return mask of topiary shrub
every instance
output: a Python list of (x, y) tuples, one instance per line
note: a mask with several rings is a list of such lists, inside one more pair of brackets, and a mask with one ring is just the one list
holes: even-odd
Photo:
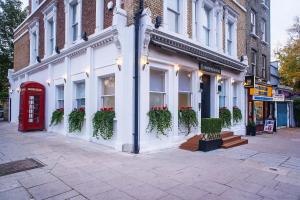
[(166, 131), (172, 128), (172, 117), (171, 113), (166, 106), (158, 106), (156, 107), (152, 107), (150, 111), (148, 113), (149, 121), (147, 129), (150, 133), (151, 132), (154, 130), (156, 131), (157, 135), (157, 136), (162, 135), (167, 135)]
[(221, 108), (219, 110), (219, 118), (221, 119), (222, 125), (221, 123), (222, 127), (223, 128), (229, 128), (231, 125), (231, 113), (229, 109), (225, 107)]
[(76, 109), (76, 107), (69, 115), (68, 122), (69, 120), (69, 130), (70, 134), (72, 132), (80, 132), (82, 128), (84, 122), (85, 112), (85, 108)]
[(179, 119), (179, 124), (183, 126), (187, 129), (187, 135), (191, 133), (191, 129), (198, 126), (198, 121), (196, 112), (191, 108), (193, 107), (188, 107), (182, 106), (184, 107), (181, 107), (180, 106), (178, 115)]
[(237, 106), (233, 107), (233, 122), (236, 123), (240, 122), (242, 119), (242, 114), (241, 110), (237, 107), (235, 107)]
[(62, 122), (64, 114), (64, 109), (63, 108), (57, 109), (55, 111), (54, 110), (52, 114), (50, 126), (51, 126), (55, 125), (54, 126)]
[(222, 120), (218, 118), (202, 118), (201, 121), (201, 133), (204, 135), (203, 140), (207, 141), (221, 139), (221, 133), (220, 135), (222, 128)]
[(94, 128), (93, 135), (94, 137), (99, 138), (100, 135), (104, 140), (108, 140), (112, 138), (113, 134), (113, 129), (115, 114), (115, 110), (114, 112), (113, 108), (101, 108), (99, 112), (98, 110), (95, 114), (93, 118), (93, 130)]

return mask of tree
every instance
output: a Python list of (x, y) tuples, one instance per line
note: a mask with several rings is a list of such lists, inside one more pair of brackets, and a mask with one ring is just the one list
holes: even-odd
[(22, 10), (22, 2), (19, 0), (0, 0), (0, 100), (8, 97), (8, 90), (9, 84), (7, 78), (7, 70), (13, 67), (13, 59), (14, 49), (13, 47), (14, 29), (26, 18), (27, 14), (26, 10)]
[(282, 48), (278, 50), (276, 54), (278, 59), (280, 63), (280, 67), (279, 71), (282, 84), (296, 88), (297, 85), (299, 85), (300, 79), (300, 18), (298, 17), (297, 17), (294, 24), (288, 31), (290, 38), (287, 44)]

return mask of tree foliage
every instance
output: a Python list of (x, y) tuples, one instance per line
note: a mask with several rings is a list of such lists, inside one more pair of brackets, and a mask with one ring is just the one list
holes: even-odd
[(280, 67), (279, 71), (281, 79), (281, 84), (289, 86), (294, 87), (299, 84), (300, 80), (300, 18), (298, 17), (297, 17), (294, 24), (288, 31), (290, 38), (287, 44), (276, 52), (277, 57), (280, 63)]
[(19, 0), (0, 0), (0, 99), (7, 98), (8, 94), (8, 88), (9, 84), (7, 78), (7, 70), (13, 67), (13, 54), (14, 56), (13, 39), (14, 29), (25, 19), (27, 14), (26, 10), (22, 10), (22, 2)]

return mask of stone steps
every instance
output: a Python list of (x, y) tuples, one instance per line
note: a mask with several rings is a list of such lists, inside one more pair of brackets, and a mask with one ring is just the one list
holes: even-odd
[(248, 140), (246, 139), (242, 139), (241, 136), (237, 136), (232, 132), (228, 131), (221, 135), (222, 137), (223, 144), (222, 144), (221, 148), (227, 149), (230, 148), (246, 144), (248, 144)]
[[(222, 137), (223, 145), (220, 147), (226, 149), (238, 146), (245, 144), (248, 144), (248, 140), (240, 138), (242, 137), (234, 135), (234, 133), (229, 131), (225, 131), (221, 133), (221, 139)], [(183, 143), (178, 147), (181, 149), (191, 151), (198, 151), (199, 149), (199, 142), (202, 138), (202, 135), (196, 135), (188, 139), (187, 140), (187, 141)]]

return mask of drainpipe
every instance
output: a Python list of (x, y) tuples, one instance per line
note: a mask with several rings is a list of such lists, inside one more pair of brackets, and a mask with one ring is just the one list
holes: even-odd
[(144, 0), (140, 0), (139, 3), (139, 8), (135, 15), (134, 22), (135, 20), (135, 57), (134, 82), (134, 149), (133, 153), (138, 154), (139, 152), (139, 70), (140, 66), (139, 57), (140, 56), (139, 52), (139, 48), (140, 28), (140, 21), (141, 17), (144, 7)]

